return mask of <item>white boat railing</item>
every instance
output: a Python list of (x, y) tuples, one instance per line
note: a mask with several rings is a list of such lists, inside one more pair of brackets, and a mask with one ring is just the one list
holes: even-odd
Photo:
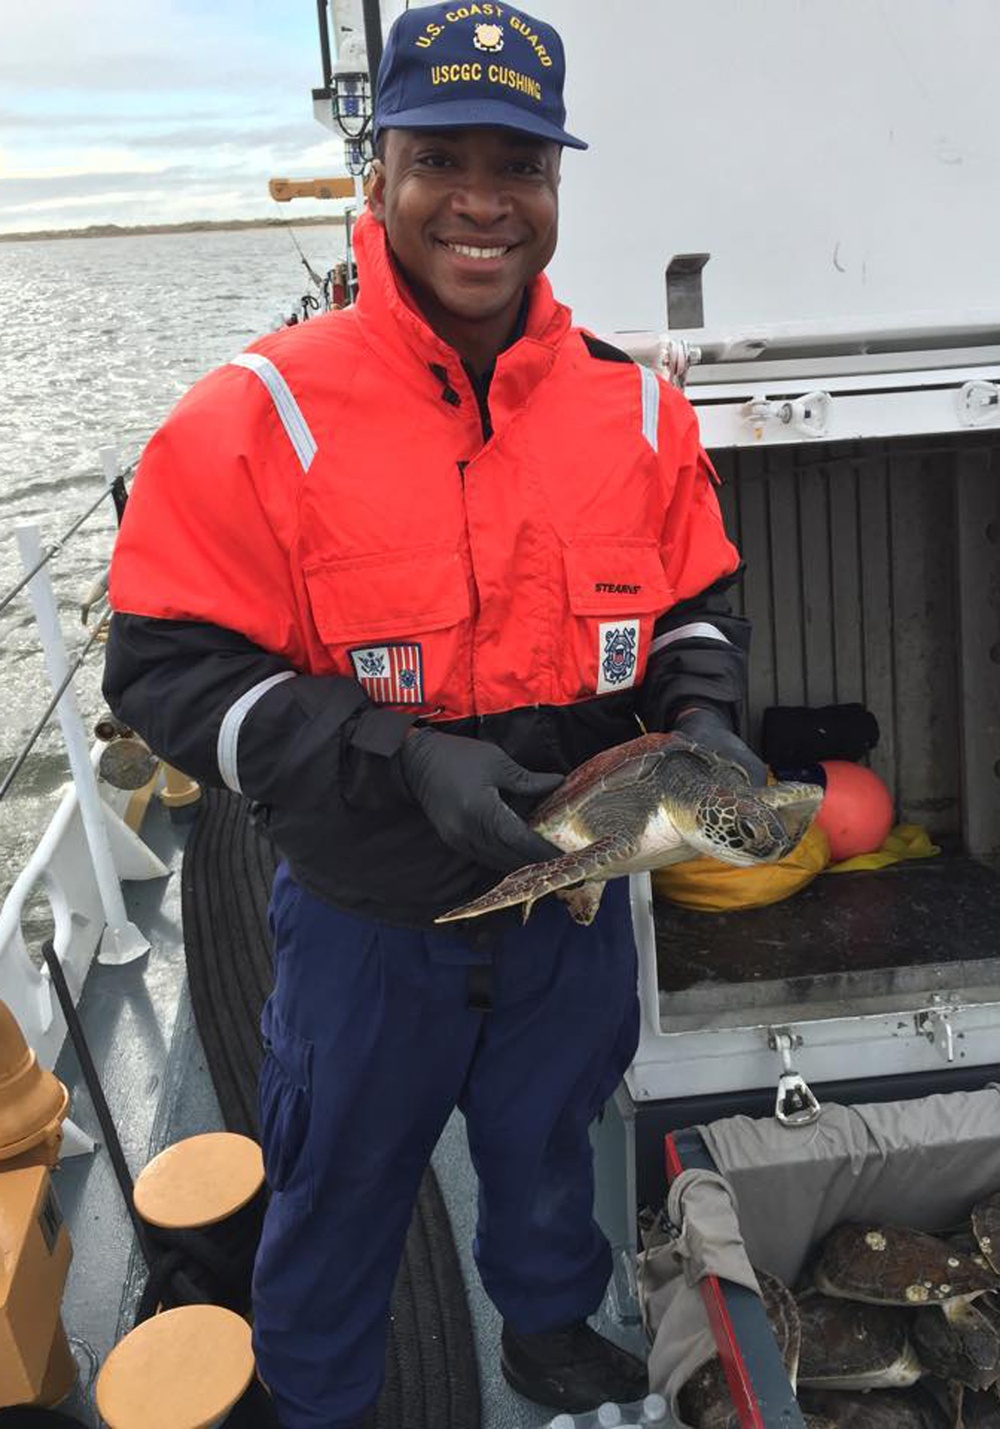
[(51, 716), (57, 714), (73, 778), (34, 852), (13, 883), (0, 909), (0, 997), (10, 1008), (42, 1064), (53, 1066), (66, 1034), (65, 1021), (52, 992), (48, 970), (31, 957), (24, 934), (25, 909), (40, 893), (48, 903), (54, 929), (53, 944), (75, 1002), (78, 998), (95, 952), (102, 963), (127, 963), (145, 954), (149, 940), (127, 917), (120, 880), (164, 876), (169, 871), (122, 818), (130, 795), (98, 781), (96, 768), (102, 746), (91, 747), (75, 695), (73, 680), (106, 624), (110, 613), (105, 606), (87, 640), (71, 661), (67, 651), (48, 568), (68, 540), (110, 495), (121, 511), (125, 481), (112, 448), (101, 452), (107, 488), (58, 541), (44, 549), (38, 527), (23, 524), (16, 530), (23, 575), (0, 599), (0, 612), (24, 591), (33, 611), (53, 696), (0, 783), (0, 799), (8, 792)]

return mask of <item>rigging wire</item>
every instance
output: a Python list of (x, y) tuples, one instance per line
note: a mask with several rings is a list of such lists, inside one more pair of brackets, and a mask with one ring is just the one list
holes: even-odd
[(293, 228), (289, 225), (286, 230), (289, 234), (295, 247), (298, 252), (300, 259), (314, 285), (318, 288), (322, 289), (323, 283), (322, 277), (316, 273), (306, 257), (298, 241)]
[(0, 802), (4, 798), (31, 752), (69, 685), (84, 662), (89, 652), (109, 623), (111, 611), (106, 603), (99, 621), (71, 664), (40, 718), (29, 735), (26, 742), (7, 771), (0, 785)]
[(116, 478), (115, 482), (105, 488), (100, 495), (66, 531), (44, 550), (40, 558), (15, 585), (7, 590), (0, 599), (0, 612), (1, 614), (46, 563), (61, 552), (65, 544), (85, 522), (109, 496), (115, 496), (117, 507), (116, 487), (134, 472), (136, 463), (132, 463)]

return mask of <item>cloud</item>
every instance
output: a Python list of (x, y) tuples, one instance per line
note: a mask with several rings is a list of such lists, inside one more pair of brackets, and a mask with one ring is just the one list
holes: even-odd
[(301, 151), (307, 146), (312, 147), (317, 130), (314, 124), (295, 123), (250, 125), (234, 121), (224, 125), (198, 124), (131, 135), (130, 143), (134, 149), (159, 148), (177, 149), (186, 148), (204, 149), (224, 145), (245, 146), (250, 143), (262, 144), (275, 148)]
[(5, 21), (0, 58), (0, 233), (38, 227), (37, 215), (49, 214), (52, 227), (135, 221), (155, 194), (159, 221), (258, 216), (294, 217), (330, 209), (307, 201), (278, 206), (266, 194), (269, 177), (317, 177), (343, 172), (342, 148), (336, 135), (320, 127), (312, 117), (311, 88), (320, 82), (315, 10), (248, 0), (164, 0), (156, 5), (128, 0), (45, 0), (44, 5), (21, 4)]
[[(0, 56), (0, 83), (8, 93), (17, 89), (90, 92), (179, 90), (237, 91), (255, 84), (278, 95), (289, 78), (302, 73), (304, 63), (319, 77), (318, 44), (314, 38), (307, 55), (298, 48), (305, 29), (291, 21), (283, 6), (236, 5), (227, 0), (208, 0), (196, 9), (176, 0), (151, 5), (128, 0), (45, 0), (45, 4), (9, 7), (4, 16), (4, 41)], [(282, 43), (285, 36), (294, 36), (295, 46)], [(53, 43), (52, 36), (62, 37), (63, 43)]]

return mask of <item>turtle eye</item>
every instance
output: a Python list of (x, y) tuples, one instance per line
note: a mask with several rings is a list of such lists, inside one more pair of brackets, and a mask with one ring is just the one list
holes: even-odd
[(748, 844), (755, 842), (757, 838), (757, 830), (753, 823), (746, 819), (739, 820), (739, 834), (742, 841)]

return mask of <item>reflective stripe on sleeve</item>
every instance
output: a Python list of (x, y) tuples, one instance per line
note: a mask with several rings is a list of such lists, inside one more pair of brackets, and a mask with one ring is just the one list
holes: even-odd
[(642, 431), (645, 438), (654, 451), (658, 451), (658, 420), (660, 396), (659, 380), (650, 368), (639, 364), (641, 379)]
[(243, 793), (238, 776), (238, 743), (242, 725), (248, 713), (261, 697), (274, 686), (295, 676), (295, 671), (283, 671), (275, 674), (253, 686), (237, 699), (224, 716), (219, 731), (217, 745), (217, 759), (220, 775), (227, 787), (237, 793)]
[(289, 439), (304, 471), (308, 471), (317, 449), (316, 443), (306, 422), (285, 380), (278, 369), (268, 358), (258, 353), (243, 353), (232, 359), (232, 365), (239, 365), (255, 373), (268, 389)]
[(671, 644), (685, 639), (707, 639), (732, 644), (726, 635), (715, 626), (707, 622), (693, 622), (668, 631), (654, 638), (650, 646), (651, 655)]

